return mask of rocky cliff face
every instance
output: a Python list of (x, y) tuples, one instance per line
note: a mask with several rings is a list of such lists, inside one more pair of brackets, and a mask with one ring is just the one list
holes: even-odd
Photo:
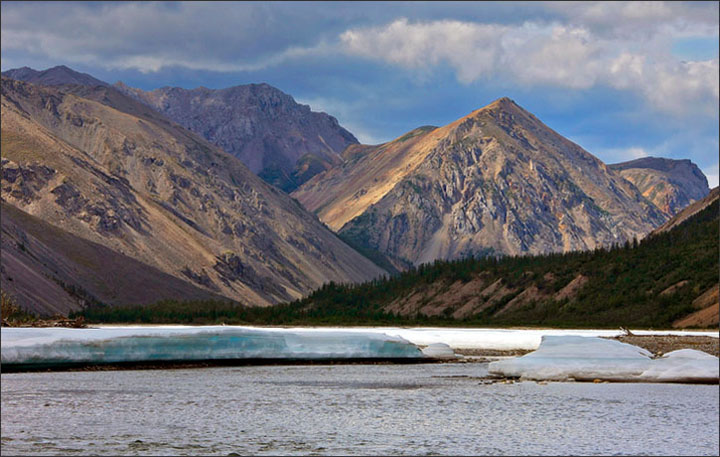
[(370, 279), (383, 271), (346, 245), (292, 199), (259, 179), (239, 161), (198, 136), (112, 88), (100, 86), (43, 87), (2, 78), (2, 198), (6, 202), (74, 235), (101, 245), (211, 293), (228, 297), (246, 304), (265, 305), (298, 298), (327, 281), (354, 282)]
[(668, 216), (672, 216), (690, 204), (703, 198), (708, 194), (709, 190), (707, 179), (699, 168), (688, 159), (678, 160), (650, 157), (646, 157), (635, 160), (611, 165), (608, 166), (618, 172), (637, 187), (646, 198), (652, 202)]
[(309, 106), (296, 103), (292, 97), (267, 84), (250, 84), (218, 90), (199, 88), (191, 90), (167, 87), (147, 92), (118, 83), (115, 87), (154, 108), (179, 124), (202, 136), (239, 159), (264, 180), (286, 191), (291, 191), (316, 174), (341, 162), (339, 155), (348, 145), (357, 143), (356, 137), (340, 126), (335, 118), (326, 114), (311, 111)]
[(313, 178), (291, 194), (341, 235), (391, 256), (417, 264), (439, 259), (451, 259), (469, 255), (541, 253), (595, 248), (643, 236), (668, 218), (640, 194), (635, 187), (593, 156), (555, 132), (509, 99), (503, 98), (442, 128), (425, 127), (415, 130), (389, 143), (373, 147), (354, 147), (347, 149), (345, 163)]

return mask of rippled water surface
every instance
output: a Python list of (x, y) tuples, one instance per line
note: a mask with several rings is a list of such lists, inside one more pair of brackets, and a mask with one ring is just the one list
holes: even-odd
[(2, 455), (113, 455), (344, 454), (471, 455), (494, 454), (589, 454), (718, 455), (718, 386), (655, 384), (522, 383), (485, 385), (477, 378), (487, 374), (487, 364), (432, 364), (428, 365), (339, 365), (230, 367), (179, 370), (24, 373), (2, 375)]

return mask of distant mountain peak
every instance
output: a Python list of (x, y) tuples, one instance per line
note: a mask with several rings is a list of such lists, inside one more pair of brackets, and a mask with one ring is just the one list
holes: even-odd
[(519, 106), (513, 100), (506, 96), (499, 98), (494, 101), (488, 105), (487, 106), (486, 108), (492, 108), (499, 107), (504, 108), (515, 107)]
[(94, 77), (86, 73), (82, 73), (74, 70), (64, 65), (59, 65), (42, 71), (38, 71), (28, 67), (23, 67), (2, 72), (2, 75), (14, 79), (35, 84), (50, 86), (67, 85), (66, 84), (92, 86), (109, 86), (109, 84)]
[(710, 190), (708, 184), (707, 179), (698, 166), (688, 159), (674, 159), (655, 157), (644, 157), (635, 160), (609, 165), (609, 168), (613, 169), (639, 189), (641, 193), (667, 215), (672, 216), (690, 204), (705, 197)]
[[(312, 111), (308, 105), (297, 103), (292, 96), (266, 83), (256, 83), (234, 86), (222, 89), (166, 87), (149, 91), (131, 88), (124, 84), (116, 83), (115, 88), (142, 102), (220, 147), (240, 160), (263, 179), (283, 190), (290, 192), (318, 172), (342, 162), (341, 154), (348, 146), (357, 144), (358, 140), (338, 123), (337, 119), (325, 113)], [(314, 166), (307, 167), (310, 156)]]

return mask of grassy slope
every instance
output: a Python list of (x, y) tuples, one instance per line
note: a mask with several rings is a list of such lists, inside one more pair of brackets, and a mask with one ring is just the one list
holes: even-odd
[[(677, 319), (694, 311), (691, 301), (718, 282), (718, 200), (671, 231), (651, 237), (634, 246), (629, 244), (612, 249), (540, 256), (470, 259), (424, 265), (391, 278), (355, 285), (327, 284), (302, 300), (265, 309), (241, 308), (230, 303), (210, 302), (164, 302), (148, 307), (114, 308), (94, 308), (83, 311), (84, 317), (91, 322), (166, 322), (282, 324), (327, 324), (460, 325), (464, 326), (513, 325), (575, 327), (610, 327), (625, 326), (667, 328)], [(461, 320), (451, 318), (452, 311), (464, 303), (447, 303), (447, 311), (431, 318), (418, 312), (401, 316), (385, 311), (390, 304), (402, 298), (425, 293), (442, 293), (454, 284), (470, 282), (479, 278), (487, 285), (499, 279), (510, 292), (483, 311)], [(533, 285), (539, 292), (539, 297), (502, 314), (497, 314), (508, 302)], [(556, 300), (552, 296), (580, 274), (589, 279), (572, 298)], [(660, 294), (681, 281), (688, 281), (671, 293)]]

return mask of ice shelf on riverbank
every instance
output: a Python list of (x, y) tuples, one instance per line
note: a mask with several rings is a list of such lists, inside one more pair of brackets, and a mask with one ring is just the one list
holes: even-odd
[(369, 332), (361, 333), (357, 332), (269, 331), (239, 327), (210, 326), (206, 327), (153, 327), (82, 329), (54, 328), (2, 328), (1, 351), (2, 364), (120, 363), (127, 362), (182, 361), (236, 359), (282, 359), (305, 360), (338, 359), (406, 359), (426, 357), (417, 346), (399, 337)]
[[(614, 337), (626, 334), (621, 330), (575, 329), (519, 329), (471, 328), (454, 328), (422, 327), (412, 328), (390, 327), (290, 327), (286, 328), (276, 327), (245, 327), (254, 329), (272, 331), (309, 331), (321, 333), (341, 331), (345, 332), (378, 333), (400, 337), (419, 346), (428, 346), (435, 343), (445, 343), (453, 349), (483, 349), (507, 351), (512, 350), (534, 350), (538, 348), (542, 337), (546, 335), (553, 335), (560, 336), (565, 335), (605, 337)], [(638, 336), (653, 335), (704, 336), (719, 338), (719, 331), (639, 330), (630, 329)]]
[(719, 378), (719, 369), (718, 358), (700, 351), (685, 349), (671, 352), (654, 360), (651, 353), (639, 347), (617, 341), (594, 337), (572, 336), (543, 336), (540, 346), (537, 350), (524, 356), (490, 363), (488, 369), (491, 374), (530, 380), (549, 380), (560, 381), (572, 379), (579, 381), (591, 381), (595, 380), (637, 382), (690, 382), (717, 383)]

